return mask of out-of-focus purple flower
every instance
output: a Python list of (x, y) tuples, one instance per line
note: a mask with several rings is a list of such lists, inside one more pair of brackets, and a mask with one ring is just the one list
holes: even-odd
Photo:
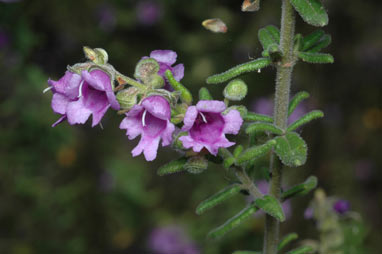
[(113, 30), (117, 22), (115, 11), (112, 6), (106, 4), (102, 4), (98, 9), (96, 15), (97, 15), (99, 27), (103, 30), (108, 32)]
[(350, 205), (349, 201), (345, 200), (340, 200), (336, 201), (333, 205), (333, 209), (338, 213), (342, 215), (343, 214), (349, 211), (350, 209)]
[(134, 157), (139, 155), (143, 152), (146, 160), (151, 161), (155, 159), (157, 155), (157, 152), (160, 140), (162, 139), (162, 146), (166, 146), (170, 144), (172, 140), (172, 134), (176, 127), (170, 122), (171, 114), (171, 110), (169, 102), (161, 96), (157, 95), (153, 95), (144, 99), (140, 105), (135, 105), (126, 115), (120, 125), (120, 129), (127, 129), (127, 134), (129, 139), (133, 139), (140, 135), (141, 135), (141, 139), (138, 145), (132, 150), (132, 154)]
[[(269, 183), (267, 181), (263, 180), (256, 182), (256, 185), (261, 193), (265, 195), (268, 194)], [(291, 217), (292, 213), (292, 209), (290, 200), (288, 200), (284, 202), (283, 201), (282, 206), (286, 219), (288, 219)]]
[(151, 233), (148, 240), (148, 248), (156, 254), (199, 254), (200, 252), (196, 246), (191, 240), (184, 230), (184, 229), (178, 226), (168, 226), (154, 229)]
[[(273, 114), (273, 109), (274, 107), (273, 102), (271, 99), (262, 97), (255, 101), (252, 108), (256, 113), (272, 116)], [(304, 115), (307, 111), (306, 107), (305, 107), (304, 103), (300, 103), (296, 108), (293, 113), (289, 116), (288, 120), (288, 124), (292, 123)]]
[[(177, 53), (171, 50), (155, 50), (151, 52), (149, 57), (155, 59), (159, 64), (160, 68), (157, 75), (161, 75), (166, 81), (164, 74), (166, 70), (170, 70), (173, 74), (175, 79), (179, 82), (184, 76), (184, 65), (182, 64), (178, 64), (172, 67), (172, 65), (176, 63), (177, 57)], [(147, 56), (142, 59), (148, 58)], [(167, 85), (167, 80), (166, 83)]]
[(204, 146), (211, 154), (216, 155), (220, 147), (230, 147), (236, 143), (227, 140), (224, 134), (237, 134), (239, 131), (243, 121), (238, 110), (233, 109), (223, 116), (222, 112), (226, 109), (225, 103), (221, 101), (208, 100), (206, 101), (200, 101), (194, 106), (189, 106), (184, 118), (184, 125), (182, 129), (184, 131), (188, 131), (188, 135), (179, 138), (185, 148), (190, 148), (192, 147), (195, 152), (200, 152)]
[(9, 3), (14, 3), (22, 1), (20, 0), (0, 0), (0, 2)]
[(6, 32), (1, 29), (0, 30), (0, 49), (7, 46), (9, 43), (9, 38)]
[(304, 214), (304, 218), (307, 219), (312, 219), (313, 217), (313, 215), (314, 211), (312, 207), (308, 207), (305, 211)]
[(162, 12), (161, 7), (157, 1), (153, 1), (149, 0), (147, 1), (139, 1), (138, 5), (137, 6), (137, 18), (140, 23), (144, 25), (149, 26), (153, 25), (159, 21), (162, 15)]
[(364, 159), (357, 161), (355, 165), (355, 175), (359, 180), (366, 181), (370, 179), (373, 173), (373, 170), (374, 164), (371, 160), (367, 159)]
[(99, 123), (110, 106), (117, 111), (120, 107), (113, 92), (110, 76), (103, 71), (97, 69), (90, 72), (86, 71), (82, 71), (81, 75), (67, 71), (63, 77), (59, 81), (47, 80), (53, 93), (51, 105), (54, 112), (62, 115), (61, 118), (51, 126), (54, 127), (66, 119), (67, 119), (70, 125), (79, 124), (84, 124), (92, 114), (92, 125), (93, 127)]

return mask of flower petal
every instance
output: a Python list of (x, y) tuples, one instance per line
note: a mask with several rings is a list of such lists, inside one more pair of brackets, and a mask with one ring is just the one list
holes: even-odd
[(134, 139), (135, 138), (142, 133), (142, 128), (141, 119), (137, 117), (130, 117), (126, 116), (122, 121), (119, 127), (121, 129), (126, 129), (126, 134), (130, 140)]
[(235, 144), (234, 142), (231, 142), (226, 139), (224, 135), (223, 135), (218, 142), (217, 142), (213, 144), (206, 144), (205, 146), (210, 153), (216, 156), (219, 148), (226, 148), (231, 146)]
[(204, 145), (196, 141), (190, 136), (183, 136), (178, 139), (182, 142), (182, 143), (185, 148), (188, 149), (192, 147), (194, 152), (200, 152), (204, 146)]
[(76, 124), (84, 124), (90, 116), (92, 112), (92, 111), (85, 107), (83, 103), (83, 98), (82, 96), (79, 100), (72, 102), (69, 103), (67, 109), (67, 113), (68, 121), (71, 125)]
[(174, 67), (173, 68), (173, 73), (175, 80), (180, 81), (184, 76), (184, 66), (183, 64), (179, 64)]
[(94, 70), (89, 73), (88, 71), (84, 70), (81, 74), (85, 81), (91, 86), (95, 89), (102, 91), (112, 91), (111, 82), (109, 75), (104, 72), (104, 71), (96, 69), (97, 70)]
[(51, 105), (52, 108), (55, 113), (64, 114), (66, 113), (66, 109), (68, 104), (70, 101), (67, 97), (59, 93), (54, 93), (52, 98)]
[(64, 76), (62, 77), (57, 81), (52, 80), (48, 79), (48, 84), (53, 87), (53, 91), (56, 92), (63, 94), (73, 99), (77, 97), (79, 92), (78, 89), (82, 80), (81, 76), (75, 73), (69, 72), (71, 71), (66, 71)]
[(102, 117), (103, 117), (110, 106), (108, 104), (107, 106), (100, 110), (101, 111), (93, 112), (92, 114), (93, 118), (92, 116), (92, 127), (96, 126), (101, 121)]
[(160, 137), (154, 138), (147, 137), (143, 135), (139, 143), (132, 151), (133, 158), (134, 157), (140, 155), (143, 151), (146, 160), (149, 161), (151, 161), (155, 159), (157, 154), (157, 150), (159, 145)]
[(113, 109), (118, 110), (120, 109), (120, 106), (113, 91), (107, 91), (106, 94), (108, 101)]
[(226, 108), (226, 105), (223, 103), (225, 102), (214, 100), (200, 100), (196, 105), (196, 109), (197, 107), (198, 111), (207, 112), (219, 113), (223, 112)]
[(159, 62), (165, 63), (169, 65), (171, 65), (175, 63), (177, 58), (177, 53), (171, 50), (155, 50), (151, 52), (150, 57), (153, 58)]
[(238, 133), (243, 122), (243, 120), (240, 115), (239, 111), (232, 109), (225, 115), (223, 115), (225, 122), (224, 130), (223, 131), (224, 133), (233, 134), (238, 134)]
[(191, 129), (194, 124), (196, 118), (198, 113), (198, 109), (197, 111), (196, 106), (190, 106), (189, 108), (188, 106), (183, 122), (184, 120), (184, 126), (182, 127), (182, 131), (187, 131)]
[(171, 111), (169, 103), (166, 99), (161, 96), (157, 95), (153, 95), (148, 97), (142, 101), (142, 106), (149, 112), (154, 116), (158, 118), (163, 120), (167, 120), (170, 119), (171, 115)]
[(172, 140), (173, 139), (172, 134), (175, 130), (175, 126), (176, 125), (172, 124), (168, 119), (166, 128), (161, 135), (162, 141), (162, 146), (166, 146), (171, 144)]

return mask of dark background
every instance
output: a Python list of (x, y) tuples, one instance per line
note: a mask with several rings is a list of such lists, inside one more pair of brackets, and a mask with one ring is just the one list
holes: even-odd
[[(156, 169), (176, 155), (169, 148), (161, 149), (155, 162), (146, 162), (142, 156), (132, 159), (130, 152), (138, 140), (130, 141), (118, 127), (122, 117), (109, 111), (103, 121), (104, 128), (91, 128), (90, 124), (71, 126), (65, 123), (51, 129), (51, 125), (58, 117), (50, 108), (51, 93), (43, 94), (48, 78), (59, 79), (64, 73), (67, 65), (83, 61), (82, 45), (107, 49), (111, 63), (121, 72), (131, 76), (138, 61), (155, 49), (172, 49), (178, 53), (178, 63), (185, 64), (185, 76), (183, 82), (195, 95), (208, 76), (261, 55), (261, 46), (257, 38), (257, 29), (269, 24), (279, 25), (280, 1), (263, 1), (261, 11), (254, 13), (241, 13), (239, 1), (196, 0), (192, 1), (168, 1), (28, 0), (12, 2), (8, 0), (0, 2), (0, 253), (22, 254), (69, 253), (155, 253), (149, 243), (154, 229), (177, 227), (184, 231), (187, 244), (195, 246), (199, 251), (190, 253), (230, 253), (237, 249), (260, 249), (262, 241), (263, 218), (258, 216), (217, 242), (205, 240), (206, 234), (241, 209), (246, 199), (238, 198), (199, 217), (193, 212), (198, 202), (227, 185), (227, 177), (223, 169), (212, 166), (201, 175), (181, 174), (165, 177), (156, 176)], [(330, 65), (311, 65), (298, 63), (295, 68), (291, 94), (304, 90), (312, 94), (303, 107), (323, 109), (326, 117), (304, 128), (302, 134), (309, 146), (309, 157), (306, 166), (286, 170), (285, 184), (296, 184), (312, 174), (318, 176), (320, 185), (329, 195), (349, 200), (353, 209), (362, 215), (367, 232), (364, 253), (377, 253), (382, 237), (380, 214), (382, 210), (381, 159), (382, 100), (381, 89), (382, 71), (382, 21), (380, 1), (325, 1), (330, 18), (329, 25), (323, 29), (332, 36), (332, 44), (325, 50), (335, 56), (335, 63)], [(274, 92), (275, 69), (269, 68), (259, 73), (242, 76), (250, 88), (245, 103), (249, 108), (261, 99), (271, 99)], [(312, 195), (292, 201), (292, 215), (282, 227), (283, 232), (298, 232), (301, 237), (316, 237), (315, 224), (302, 217)], [(203, 28), (201, 22), (210, 17), (220, 17), (228, 26), (227, 34), (213, 34)], [(296, 31), (307, 34), (316, 29), (305, 24), (298, 16)], [(210, 85), (215, 98), (221, 98), (221, 87)]]

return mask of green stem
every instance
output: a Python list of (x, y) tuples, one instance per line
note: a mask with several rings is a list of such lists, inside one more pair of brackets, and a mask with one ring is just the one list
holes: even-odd
[[(289, 0), (282, 0), (282, 7), (280, 47), (283, 55), (281, 62), (277, 65), (276, 85), (274, 109), (274, 122), (277, 127), (285, 130), (287, 126), (288, 109), (292, 72), (294, 64), (293, 53), (294, 34), (295, 22), (294, 10)], [(277, 247), (279, 240), (279, 222), (274, 218), (266, 214), (265, 230), (263, 254), (277, 254)], [(282, 169), (279, 163), (275, 163), (276, 156), (273, 155), (270, 163), (270, 167), (272, 174), (269, 190), (269, 194), (280, 200), (281, 192)]]
[(247, 174), (243, 168), (235, 167), (236, 171), (236, 175), (241, 182), (244, 188), (251, 194), (254, 199), (255, 200), (263, 197), (263, 195), (255, 185), (252, 180)]
[(144, 90), (148, 87), (139, 82), (135, 80), (120, 73), (117, 73), (116, 78), (117, 80), (120, 85), (124, 85), (127, 84)]

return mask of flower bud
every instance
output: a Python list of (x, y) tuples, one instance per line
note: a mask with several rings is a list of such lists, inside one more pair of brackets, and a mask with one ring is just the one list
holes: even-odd
[(138, 97), (140, 90), (135, 87), (129, 87), (129, 88), (122, 90), (121, 91), (117, 93), (116, 98), (119, 103), (121, 107), (121, 109), (129, 109), (136, 105), (138, 101)]
[(204, 171), (208, 168), (208, 161), (204, 158), (206, 157), (198, 155), (196, 156), (190, 157), (184, 167), (189, 173), (196, 174), (202, 173)]
[(150, 76), (150, 78), (147, 82), (155, 89), (161, 88), (163, 87), (165, 83), (163, 78), (159, 75), (157, 74), (153, 74), (155, 75)]
[(142, 81), (146, 84), (150, 82), (152, 78), (152, 76), (158, 73), (160, 67), (158, 63), (155, 59), (151, 58), (146, 58), (141, 60), (140, 60), (136, 66), (135, 70), (134, 77)]
[(231, 81), (230, 81), (226, 87), (225, 88), (223, 92), (224, 97), (232, 101), (239, 101), (243, 99), (246, 96), (247, 92), (247, 86), (244, 81), (243, 81), (240, 79), (236, 79)]
[(215, 33), (225, 33), (227, 32), (227, 28), (226, 24), (220, 19), (218, 18), (214, 18), (212, 19), (208, 19), (203, 21), (202, 23), (203, 27), (204, 27), (209, 30)]
[(248, 0), (244, 0), (242, 4), (241, 9), (244, 12), (251, 12), (258, 11), (260, 7), (260, 0), (253, 0), (255, 1)]
[(90, 47), (84, 46), (83, 49), (84, 53), (86, 58), (93, 62), (93, 63), (102, 65), (107, 63), (108, 59), (108, 55), (106, 51), (105, 50), (101, 48), (91, 49)]

